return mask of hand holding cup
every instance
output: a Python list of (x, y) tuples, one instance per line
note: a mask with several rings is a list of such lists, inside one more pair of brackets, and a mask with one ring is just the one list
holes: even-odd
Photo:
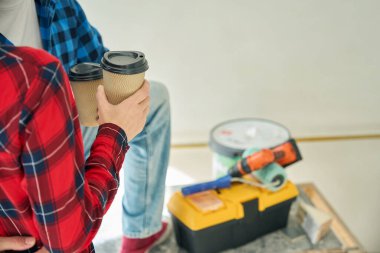
[(149, 94), (150, 86), (149, 82), (146, 79), (140, 89), (120, 103), (116, 105), (110, 104), (104, 91), (104, 87), (100, 85), (97, 91), (96, 96), (98, 108), (98, 113), (99, 117), (98, 122), (100, 124), (108, 123), (112, 123), (117, 125), (122, 128), (125, 132), (129, 141), (131, 141), (135, 136), (141, 132), (146, 122), (147, 116), (149, 112), (150, 100)]
[[(104, 54), (100, 64), (90, 63), (79, 63), (71, 68), (69, 75), (79, 114), (79, 119), (82, 125), (87, 126), (96, 126), (100, 123), (97, 120), (97, 106), (96, 95), (98, 86), (101, 86), (102, 92), (106, 93), (107, 101), (113, 105), (117, 105), (121, 103), (140, 89), (144, 83), (145, 73), (149, 66), (144, 54), (137, 51), (109, 51)], [(127, 136), (132, 139), (130, 135), (134, 136), (134, 130)], [(134, 121), (131, 119), (127, 118), (127, 120)], [(125, 102), (132, 103), (132, 107), (134, 102)], [(143, 104), (149, 103), (145, 101)], [(138, 125), (139, 121), (135, 124)]]

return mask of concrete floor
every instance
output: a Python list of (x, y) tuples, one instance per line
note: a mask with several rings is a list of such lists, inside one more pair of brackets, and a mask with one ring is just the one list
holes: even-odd
[[(349, 228), (356, 236), (368, 252), (380, 252), (380, 154), (380, 140), (359, 140), (355, 141), (317, 142), (299, 144), (304, 160), (288, 168), (289, 178), (297, 183), (304, 182), (314, 182), (319, 189)], [(173, 149), (171, 153), (171, 160), (166, 185), (170, 186), (207, 180), (212, 177), (212, 152), (207, 148), (196, 148), (192, 149)], [(102, 226), (94, 241), (96, 245), (109, 239), (121, 236), (121, 207), (122, 187), (104, 220)]]

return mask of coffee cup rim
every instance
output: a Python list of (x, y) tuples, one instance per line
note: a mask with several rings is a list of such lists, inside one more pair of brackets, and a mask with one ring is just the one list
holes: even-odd
[[(103, 70), (113, 73), (118, 74), (123, 74), (130, 75), (143, 73), (149, 69), (149, 66), (144, 54), (139, 51), (107, 51), (103, 56), (100, 64)], [(121, 64), (112, 62), (112, 57), (123, 56), (136, 59), (136, 60), (129, 63)]]
[[(71, 67), (69, 73), (69, 77), (70, 81), (91, 81), (98, 80), (103, 78), (103, 74), (101, 66), (97, 63), (84, 62), (82, 63), (78, 63)], [(93, 68), (91, 69), (87, 69), (86, 73), (79, 73), (79, 69), (77, 69), (82, 67), (80, 66), (89, 66)]]

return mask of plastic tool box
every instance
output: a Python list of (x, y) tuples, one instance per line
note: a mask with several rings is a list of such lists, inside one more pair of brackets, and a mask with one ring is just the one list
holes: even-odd
[(247, 243), (261, 236), (286, 226), (291, 205), (298, 195), (297, 187), (289, 180), (281, 190), (275, 192), (241, 183), (233, 183), (231, 187), (224, 189), (207, 191), (187, 196), (183, 196), (181, 192), (177, 192), (173, 195), (168, 204), (168, 208), (171, 214), (177, 243), (183, 248), (192, 253), (210, 253), (238, 247)]

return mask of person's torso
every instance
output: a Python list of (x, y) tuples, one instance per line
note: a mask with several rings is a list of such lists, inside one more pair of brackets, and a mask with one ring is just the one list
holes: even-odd
[(8, 47), (0, 46), (0, 85), (1, 89), (0, 96), (0, 193), (0, 236), (21, 235), (32, 235), (38, 238), (38, 233), (37, 229), (34, 225), (34, 216), (25, 185), (25, 173), (21, 161), (21, 157), (23, 146), (23, 121), (28, 111), (24, 104), (29, 91), (37, 72), (32, 63), (24, 64), (35, 58), (35, 55), (24, 57), (30, 48)]
[[(44, 158), (39, 161), (33, 160), (31, 153), (38, 154), (42, 159), (46, 147), (50, 145), (46, 141), (33, 141), (29, 142), (25, 141), (32, 136), (38, 135), (41, 128), (29, 123), (39, 117), (35, 113), (36, 109), (40, 107), (40, 102), (48, 87), (54, 86), (52, 82), (45, 80), (51, 80), (50, 76), (59, 64), (56, 58), (42, 50), (26, 47), (0, 46), (0, 173), (0, 237), (8, 236), (27, 235), (35, 237), (37, 241), (36, 247), (31, 252), (35, 252), (42, 244), (40, 233), (37, 224), (46, 224), (41, 220), (46, 214), (41, 210), (46, 202), (52, 209), (55, 198), (51, 198), (52, 202), (37, 200), (31, 191), (37, 191), (40, 196), (53, 196), (46, 193), (53, 190), (53, 185), (37, 183), (39, 178), (49, 177), (50, 173), (38, 171), (37, 167), (41, 165), (46, 169), (47, 163)], [(84, 249), (83, 252), (94, 252), (91, 244), (88, 249)], [(57, 222), (53, 219), (49, 221), (49, 226), (54, 226)], [(46, 124), (54, 124), (45, 116), (42, 120), (46, 119)], [(75, 149), (71, 148), (69, 150), (75, 153)], [(35, 187), (34, 182), (40, 186)], [(62, 131), (66, 131), (64, 126)], [(78, 162), (79, 166), (83, 166)]]
[[(78, 2), (74, 0), (0, 0), (0, 6), (3, 1), (15, 6), (20, 1), (30, 1), (30, 4), (34, 3), (35, 8), (34, 10), (37, 14), (37, 21), (39, 32), (33, 32), (34, 35), (40, 35), (40, 40), (42, 43), (42, 48), (59, 59), (67, 73), (71, 67), (80, 62), (100, 62), (103, 55), (107, 50), (103, 45), (101, 37), (97, 30), (91, 26), (86, 17), (86, 16)], [(12, 20), (10, 26), (3, 30), (0, 25), (0, 44), (10, 45), (21, 45), (16, 37), (26, 32), (24, 27), (15, 27)], [(3, 13), (10, 12), (5, 10), (0, 12), (0, 23), (2, 23)], [(10, 27), (12, 32), (17, 32), (16, 36), (12, 35), (8, 36), (9, 32)], [(32, 36), (28, 31), (26, 38)], [(15, 13), (17, 13), (21, 10), (16, 10)], [(11, 17), (14, 19), (15, 14)]]

